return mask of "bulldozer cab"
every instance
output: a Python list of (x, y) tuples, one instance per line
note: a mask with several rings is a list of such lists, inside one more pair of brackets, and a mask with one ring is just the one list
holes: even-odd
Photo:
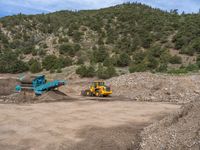
[(89, 89), (83, 90), (81, 91), (81, 95), (86, 96), (90, 96), (103, 97), (110, 96), (108, 95), (112, 94), (112, 92), (109, 86), (106, 86), (105, 82), (100, 80), (100, 82), (98, 79), (97, 81), (93, 81), (90, 86)]
[(92, 82), (92, 83), (90, 87), (90, 91), (93, 92), (99, 89), (100, 89), (100, 88), (105, 86), (105, 82), (103, 81), (96, 81)]
[(92, 87), (93, 86), (96, 88), (100, 86), (105, 86), (105, 82), (101, 81), (96, 81), (92, 83)]

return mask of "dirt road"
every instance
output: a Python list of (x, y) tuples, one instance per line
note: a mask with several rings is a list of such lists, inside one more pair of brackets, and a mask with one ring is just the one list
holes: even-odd
[(138, 137), (137, 134), (142, 128), (157, 120), (158, 120), (167, 114), (176, 111), (181, 106), (164, 103), (151, 103), (143, 102), (121, 101), (109, 101), (105, 102), (88, 100), (82, 101), (59, 102), (51, 103), (25, 104), (22, 105), (10, 104), (0, 104), (0, 148), (4, 150), (20, 150), (24, 149), (29, 150), (55, 150), (59, 149), (72, 150), (126, 150), (132, 146), (137, 146)]

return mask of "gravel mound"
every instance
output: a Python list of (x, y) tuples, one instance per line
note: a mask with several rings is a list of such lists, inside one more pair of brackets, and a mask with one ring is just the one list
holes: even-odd
[(50, 91), (46, 92), (40, 96), (35, 96), (35, 94), (31, 91), (29, 92), (25, 91), (27, 92), (14, 93), (7, 96), (0, 96), (0, 102), (5, 103), (17, 103), (15, 104), (24, 103), (34, 103), (49, 102), (66, 101), (72, 100), (72, 98), (59, 91)]
[(106, 81), (111, 85), (111, 87), (113, 90), (113, 96), (121, 96), (129, 98), (134, 100), (141, 101), (152, 101), (154, 102), (159, 101), (163, 102), (186, 103), (195, 100), (199, 97), (200, 93), (200, 75), (190, 75), (180, 76), (164, 75), (160, 74), (144, 73), (134, 73), (132, 74), (123, 75), (121, 76), (112, 78)]
[(59, 91), (55, 91), (57, 90), (53, 91), (49, 91), (45, 93), (38, 97), (36, 98), (38, 98), (38, 102), (47, 102), (60, 101), (70, 100), (74, 99), (70, 97), (63, 93)]
[(8, 95), (12, 94), (15, 90), (15, 86), (17, 85), (17, 80), (13, 78), (0, 78), (0, 96), (4, 95)]
[(184, 106), (183, 107), (180, 111), (167, 117), (159, 122), (152, 125), (144, 129), (144, 130), (141, 135), (142, 139), (142, 141), (140, 145), (142, 150), (150, 150), (155, 149), (155, 150), (159, 149), (176, 150), (174, 149), (180, 150), (184, 150), (188, 149), (195, 150), (199, 150), (200, 148), (200, 102), (196, 101), (188, 104)]

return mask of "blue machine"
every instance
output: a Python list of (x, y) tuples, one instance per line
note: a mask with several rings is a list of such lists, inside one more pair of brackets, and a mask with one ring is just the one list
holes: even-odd
[(33, 77), (28, 79), (28, 80), (24, 78), (20, 78), (21, 85), (17, 85), (16, 87), (16, 91), (19, 92), (26, 90), (33, 90), (36, 96), (37, 95), (41, 95), (45, 92), (57, 88), (66, 84), (66, 81), (60, 80), (56, 80), (49, 82), (46, 81), (45, 76), (46, 75), (38, 75), (40, 76)]

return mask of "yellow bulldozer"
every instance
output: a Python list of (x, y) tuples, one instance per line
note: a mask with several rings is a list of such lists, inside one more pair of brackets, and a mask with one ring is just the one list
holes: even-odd
[(112, 91), (110, 87), (104, 84), (106, 83), (103, 81), (95, 81), (90, 85), (89, 89), (83, 90), (81, 91), (81, 95), (84, 96), (91, 96), (102, 97), (106, 97), (112, 94)]

